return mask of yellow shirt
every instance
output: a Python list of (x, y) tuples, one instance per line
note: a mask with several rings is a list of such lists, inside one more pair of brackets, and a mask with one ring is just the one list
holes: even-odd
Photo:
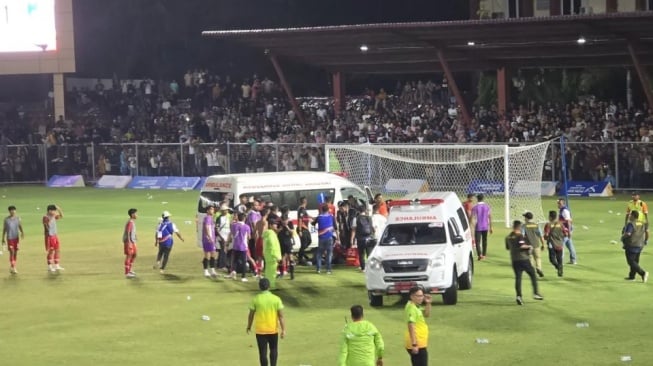
[[(409, 323), (413, 323), (415, 331), (416, 341), (418, 348), (426, 348), (428, 344), (428, 337), (429, 331), (421, 308), (409, 301), (405, 307), (405, 321), (407, 326)], [(406, 328), (405, 335), (405, 345), (406, 349), (412, 349), (412, 342), (408, 328)]]
[(255, 312), (254, 316), (255, 330), (255, 334), (274, 334), (278, 333), (278, 311), (283, 309), (284, 307), (280, 298), (269, 291), (263, 291), (254, 297), (249, 307), (250, 310)]
[(638, 218), (638, 222), (645, 223), (647, 223), (647, 220), (646, 215), (648, 215), (648, 209), (647, 205), (644, 201), (640, 200), (636, 203), (632, 200), (630, 200), (627, 207), (627, 215), (628, 215), (633, 211), (638, 211), (639, 215)]

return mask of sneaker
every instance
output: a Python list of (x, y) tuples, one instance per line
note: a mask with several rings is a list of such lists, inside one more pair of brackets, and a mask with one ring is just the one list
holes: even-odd
[(642, 277), (642, 281), (643, 283), (647, 283), (649, 275), (649, 272), (645, 272), (643, 276)]
[(328, 272), (325, 274), (330, 275), (333, 273), (331, 271), (326, 271)]
[(152, 267), (154, 270), (159, 269), (160, 269), (160, 262), (156, 262)]
[(316, 272), (317, 274), (321, 274), (321, 270), (317, 270)]
[(125, 275), (127, 279), (135, 278), (136, 276), (136, 274), (132, 272), (130, 272)]
[(55, 270), (58, 271), (62, 271), (66, 269), (62, 267), (58, 264), (57, 263), (54, 267)]
[(540, 269), (536, 269), (536, 271), (539, 277), (544, 277), (544, 274), (542, 270)]
[(56, 267), (53, 265), (48, 265), (48, 271), (52, 273), (56, 272)]
[(568, 264), (572, 265), (576, 265), (577, 263), (577, 261), (573, 260), (574, 261), (569, 261)]
[(208, 269), (204, 269), (204, 276), (206, 277), (210, 277), (211, 275)]
[(557, 273), (558, 277), (562, 277), (563, 275), (563, 270), (562, 268), (558, 268)]
[(165, 270), (164, 269), (160, 269), (159, 273), (161, 274), (165, 274)]
[(517, 296), (516, 299), (516, 303), (521, 306), (522, 305), (524, 304), (523, 300), (521, 296)]
[(629, 281), (635, 281), (635, 278), (633, 277), (625, 277), (624, 280)]
[(237, 272), (233, 271), (227, 275), (223, 276), (226, 278), (234, 278), (235, 280), (236, 273)]
[(246, 277), (242, 277), (244, 278), (241, 278), (241, 282), (248, 282), (248, 279)]
[(539, 293), (538, 295), (537, 293), (533, 295), (533, 299), (538, 300), (543, 300), (543, 298)]
[(218, 275), (218, 274), (215, 269), (211, 269), (210, 272), (210, 276), (213, 277), (217, 277)]
[(484, 260), (483, 259), (483, 257), (482, 256), (478, 256), (477, 260), (480, 261)]
[(15, 267), (11, 267), (10, 269), (10, 273), (12, 274), (16, 274), (18, 273)]

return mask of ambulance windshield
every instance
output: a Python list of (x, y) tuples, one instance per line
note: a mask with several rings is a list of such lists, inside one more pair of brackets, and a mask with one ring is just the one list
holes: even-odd
[(380, 244), (382, 246), (411, 245), (446, 244), (447, 240), (445, 230), (443, 223), (411, 223), (409, 224), (394, 224), (388, 225), (381, 239)]

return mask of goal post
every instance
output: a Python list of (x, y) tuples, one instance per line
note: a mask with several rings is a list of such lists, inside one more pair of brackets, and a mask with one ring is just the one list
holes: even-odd
[(400, 145), (394, 144), (326, 144), (326, 171), (343, 174), (350, 180), (360, 186), (369, 186), (373, 192), (380, 192), (390, 198), (418, 191), (455, 191), (463, 201), (468, 193), (484, 193), (485, 201), (492, 206), (493, 222), (504, 222), (508, 228), (512, 220), (520, 219), (525, 211), (532, 211), (535, 220), (545, 221), (541, 201), (541, 184), (545, 158), (550, 142), (517, 146), (501, 145), (486, 145), (468, 144), (464, 145), (444, 144), (431, 145), (411, 144)]

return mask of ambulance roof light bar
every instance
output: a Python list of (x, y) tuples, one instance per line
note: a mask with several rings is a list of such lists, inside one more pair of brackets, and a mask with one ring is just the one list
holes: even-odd
[(414, 198), (416, 199), (409, 200), (407, 199), (393, 200), (389, 202), (389, 207), (407, 206), (430, 205), (438, 205), (444, 203), (444, 200), (440, 199), (422, 199)]

